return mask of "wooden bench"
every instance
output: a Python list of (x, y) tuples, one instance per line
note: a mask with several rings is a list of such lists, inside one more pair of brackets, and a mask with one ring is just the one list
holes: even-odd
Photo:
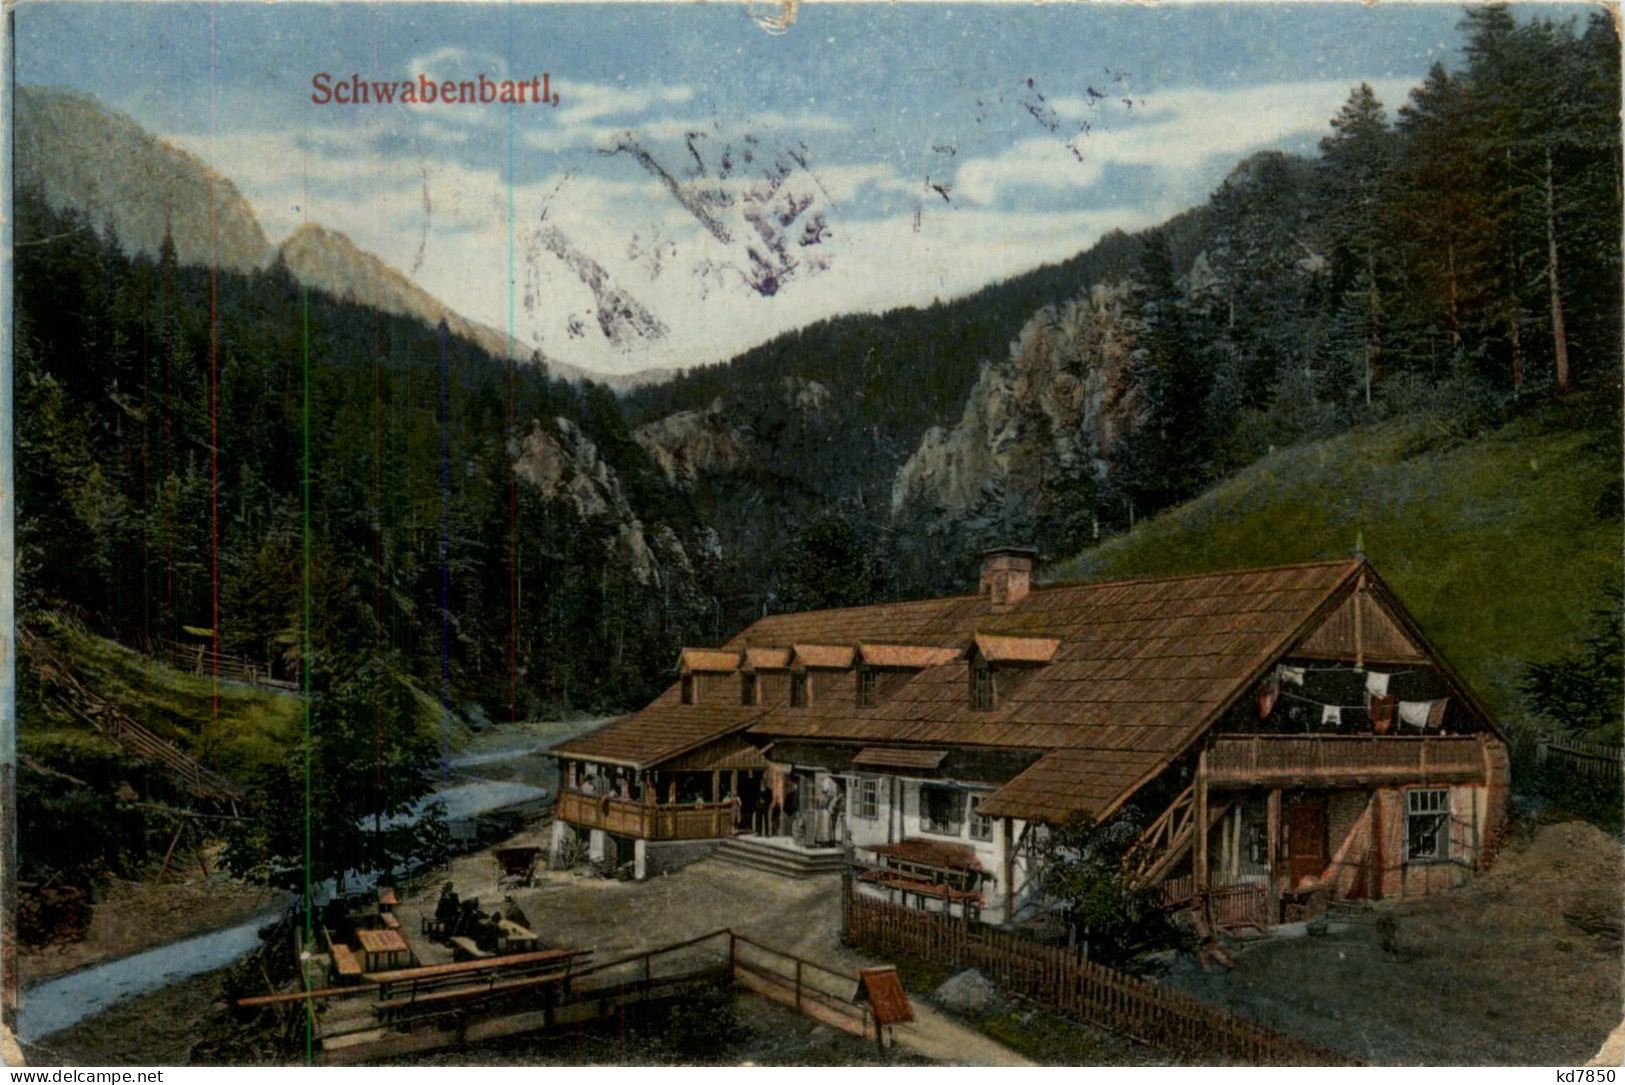
[(385, 929), (398, 930), (400, 926), (399, 921), (393, 913), (385, 912), (380, 914), (380, 918), (382, 925)]
[(331, 959), (335, 970), (340, 978), (340, 983), (357, 982), (363, 973), (362, 965), (350, 948), (342, 943), (335, 943), (330, 946)]
[(491, 958), (495, 955), (478, 947), (473, 940), (463, 936), (453, 936), (450, 940), (453, 947), (454, 959), (458, 961), (473, 960), (481, 960)]

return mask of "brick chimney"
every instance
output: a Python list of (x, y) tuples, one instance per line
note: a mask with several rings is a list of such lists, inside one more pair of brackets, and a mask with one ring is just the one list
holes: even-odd
[(1006, 547), (984, 551), (978, 594), (990, 596), (992, 610), (996, 612), (1004, 611), (1015, 605), (1029, 593), (1032, 576), (1038, 557), (1038, 551), (1030, 548)]

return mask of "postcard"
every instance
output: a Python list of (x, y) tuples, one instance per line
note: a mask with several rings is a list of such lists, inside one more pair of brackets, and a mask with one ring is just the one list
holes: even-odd
[(0, 1017), (7, 1063), (46, 1067), (779, 1066), (1539, 1066), (1620, 1065), (1622, 904), (1621, 53), (1617, 6), (1275, 3), (101, 3), (25, 0), (8, 6), (0, 457)]

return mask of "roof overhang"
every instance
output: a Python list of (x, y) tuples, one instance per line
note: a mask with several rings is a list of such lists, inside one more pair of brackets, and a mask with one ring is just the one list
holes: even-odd
[(852, 767), (925, 770), (938, 771), (950, 753), (945, 749), (930, 749), (878, 746), (864, 746), (851, 760)]

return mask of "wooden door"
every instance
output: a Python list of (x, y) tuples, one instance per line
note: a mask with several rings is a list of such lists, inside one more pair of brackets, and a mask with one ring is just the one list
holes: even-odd
[(1288, 844), (1288, 889), (1295, 890), (1305, 878), (1318, 877), (1325, 869), (1328, 861), (1327, 846), (1327, 810), (1323, 800), (1306, 799), (1292, 803), (1287, 810)]

